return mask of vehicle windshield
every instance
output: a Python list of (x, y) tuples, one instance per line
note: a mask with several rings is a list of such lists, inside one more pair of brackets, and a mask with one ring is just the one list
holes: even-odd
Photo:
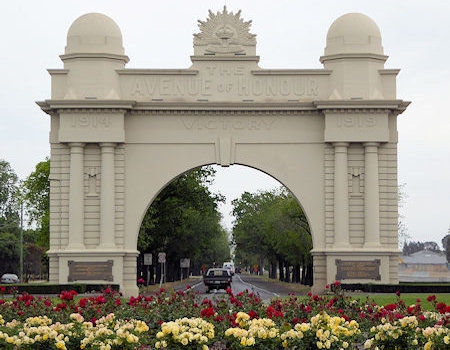
[(225, 270), (211, 270), (208, 272), (208, 276), (211, 277), (216, 276), (214, 277), (221, 276), (228, 276), (228, 272)]

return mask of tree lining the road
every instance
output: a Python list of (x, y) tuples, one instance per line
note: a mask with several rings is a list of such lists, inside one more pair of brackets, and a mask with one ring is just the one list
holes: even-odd
[[(28, 228), (23, 231), (24, 271), (25, 281), (30, 274), (46, 274), (46, 257), (43, 252), (48, 249), (48, 232), (49, 192), (48, 177), (49, 161), (48, 159), (36, 165), (36, 169), (22, 184), (7, 160), (0, 160), (0, 275), (7, 273), (14, 273), (19, 275), (20, 267), (20, 210), (22, 202), (27, 215), (28, 223), (36, 222), (36, 229)], [(42, 204), (39, 211), (35, 210), (39, 197)], [(39, 185), (33, 180), (39, 177)], [(42, 187), (47, 187), (46, 191), (42, 191)]]
[(312, 258), (310, 252), (312, 248), (311, 232), (306, 216), (294, 196), (285, 187), (276, 190), (253, 193), (245, 192), (239, 198), (232, 201), (233, 209), (233, 214), (236, 218), (233, 229), (233, 239), (236, 246), (235, 261), (245, 266), (251, 266), (258, 265), (259, 269), (263, 266), (268, 266), (270, 278), (277, 278), (277, 271), (280, 280), (306, 284), (312, 284)]
[[(167, 280), (172, 281), (180, 278), (180, 259), (189, 257), (191, 264), (191, 269), (200, 272), (202, 265), (210, 266), (215, 262), (217, 266), (230, 258), (230, 251), (228, 234), (220, 224), (221, 216), (217, 205), (225, 200), (222, 195), (212, 193), (208, 187), (214, 180), (215, 170), (209, 166), (198, 168), (184, 174), (174, 180), (162, 190), (147, 211), (142, 223), (138, 239), (138, 250), (142, 253), (153, 253), (153, 265), (157, 264), (157, 254), (165, 251), (167, 259)], [(156, 269), (156, 279), (158, 282), (160, 269)], [(143, 269), (141, 256), (139, 267)]]

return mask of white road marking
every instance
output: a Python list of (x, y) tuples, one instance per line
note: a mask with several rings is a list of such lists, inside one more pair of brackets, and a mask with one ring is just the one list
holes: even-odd
[(188, 289), (186, 290), (189, 291), (195, 289), (196, 287), (204, 283), (203, 282), (202, 280), (201, 282), (199, 282), (193, 285)]
[(265, 289), (261, 288), (249, 283), (243, 281), (241, 277), (239, 275), (235, 274), (235, 277), (238, 277), (239, 281), (245, 285), (251, 286), (252, 289), (257, 289), (262, 291), (266, 293), (272, 294), (278, 297), (279, 297), (279, 294), (272, 292), (269, 291)]

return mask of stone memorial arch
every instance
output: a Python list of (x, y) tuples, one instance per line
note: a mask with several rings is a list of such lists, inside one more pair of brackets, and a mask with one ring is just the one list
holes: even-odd
[(136, 276), (137, 239), (142, 218), (154, 198), (172, 179), (193, 168), (208, 164), (230, 165), (240, 164), (256, 168), (272, 176), (288, 187), (304, 208), (312, 230), (314, 269), (314, 287), (318, 290), (336, 279), (347, 282), (398, 283), (397, 204), (397, 117), (409, 104), (396, 98), (396, 77), (399, 69), (384, 69), (387, 58), (383, 52), (380, 30), (371, 18), (361, 14), (351, 13), (338, 18), (329, 28), (324, 55), (319, 57), (324, 69), (261, 69), (256, 51), (256, 36), (250, 32), (251, 22), (225, 8), (199, 23), (199, 33), (194, 35), (194, 50), (191, 67), (184, 69), (125, 69), (128, 58), (124, 53), (121, 31), (115, 22), (105, 15), (93, 13), (79, 17), (70, 27), (64, 54), (60, 56), (65, 68), (49, 70), (52, 80), (51, 99), (37, 103), (51, 118), (50, 225), (50, 281), (55, 283), (94, 282), (119, 284), (125, 295), (137, 295)]

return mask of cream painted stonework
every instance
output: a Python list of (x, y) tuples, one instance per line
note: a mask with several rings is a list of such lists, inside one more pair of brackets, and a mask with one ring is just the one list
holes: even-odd
[(258, 66), (259, 58), (256, 54), (256, 36), (249, 31), (251, 23), (243, 20), (239, 12), (235, 14), (224, 9), (199, 22), (200, 32), (194, 35), (194, 53), (191, 67), (184, 69), (127, 69), (120, 29), (112, 19), (101, 14), (91, 13), (78, 18), (69, 29), (65, 53), (60, 56), (65, 68), (49, 70), (52, 80), (52, 99), (37, 103), (51, 118), (51, 156), (50, 281), (67, 284), (71, 262), (112, 262), (113, 282), (101, 278), (88, 282), (117, 283), (126, 295), (137, 295), (136, 276), (137, 238), (142, 219), (152, 201), (171, 180), (191, 169), (208, 164), (230, 165), (241, 164), (261, 170), (283, 183), (296, 197), (304, 209), (312, 229), (314, 266), (314, 287), (318, 290), (336, 279), (340, 262), (355, 261), (355, 271), (367, 261), (376, 262), (379, 276), (343, 275), (342, 282), (398, 283), (397, 210), (397, 117), (409, 103), (396, 98), (396, 76), (399, 70), (384, 68), (385, 57), (378, 27), (368, 16), (352, 13), (338, 18), (329, 29), (324, 56), (320, 57), (324, 69), (263, 69)]

